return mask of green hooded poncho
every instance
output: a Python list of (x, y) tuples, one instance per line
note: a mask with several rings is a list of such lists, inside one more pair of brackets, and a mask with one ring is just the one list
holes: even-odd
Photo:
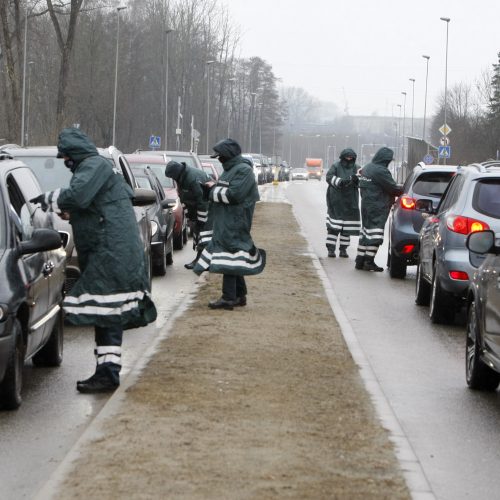
[(145, 256), (132, 204), (133, 190), (113, 167), (112, 163), (98, 154), (97, 149), (84, 133), (74, 128), (67, 128), (60, 133), (58, 143), (59, 155), (69, 157), (74, 163), (71, 169), (73, 174), (68, 188), (55, 191), (51, 197), (53, 209), (69, 212), (81, 273), (80, 277), (63, 302), (67, 321), (77, 325), (109, 326), (119, 324), (125, 329), (143, 326), (156, 319), (156, 310), (150, 296), (149, 283)]

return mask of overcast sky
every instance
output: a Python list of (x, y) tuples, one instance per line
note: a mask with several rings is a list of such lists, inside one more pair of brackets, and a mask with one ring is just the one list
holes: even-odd
[(475, 82), (484, 70), (491, 69), (500, 49), (500, 0), (227, 0), (222, 0), (241, 33), (241, 57), (260, 56), (272, 65), (276, 77), (282, 78), (283, 85), (301, 87), (319, 99), (336, 102), (342, 111), (347, 103), (350, 115), (379, 113), (391, 116), (395, 104), (403, 104), (404, 97), (400, 92), (407, 91), (406, 114), (411, 113), (412, 97), (412, 83), (408, 80), (415, 77), (415, 100), (414, 117), (423, 116), (425, 91), (426, 61), (421, 55), (430, 55), (429, 66), (427, 110), (430, 114), (435, 107), (437, 97), (444, 92), (446, 40), (446, 23), (439, 17), (449, 17), (448, 88), (459, 82)]

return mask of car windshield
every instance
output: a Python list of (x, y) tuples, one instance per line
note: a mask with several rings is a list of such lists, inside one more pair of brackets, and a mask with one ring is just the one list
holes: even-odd
[(413, 192), (418, 195), (436, 197), (441, 197), (454, 174), (454, 172), (427, 172), (429, 173), (424, 173), (418, 177), (413, 186)]
[(157, 176), (163, 188), (175, 188), (174, 181), (170, 178), (165, 176), (165, 165), (161, 164), (136, 163), (135, 163), (135, 162), (130, 164), (133, 166), (134, 171), (137, 169), (149, 167)]
[(53, 157), (44, 157), (16, 155), (16, 159), (20, 160), (30, 167), (36, 176), (41, 186), (43, 191), (51, 191), (63, 187), (68, 187), (72, 176), (71, 170), (64, 165), (64, 160)]
[[(136, 180), (139, 187), (140, 188), (148, 189), (152, 189), (151, 183), (147, 177), (143, 177), (139, 175), (136, 175)], [(135, 174), (135, 169), (134, 172)]]
[(490, 180), (478, 182), (475, 189), (473, 200), (473, 208), (479, 212), (494, 218), (500, 219), (500, 179), (488, 179)]

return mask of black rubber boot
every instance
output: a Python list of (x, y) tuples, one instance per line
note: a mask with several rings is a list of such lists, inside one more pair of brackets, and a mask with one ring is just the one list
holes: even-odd
[(339, 252), (339, 257), (343, 258), (347, 258), (349, 257), (347, 252), (346, 249), (348, 247), (340, 247)]
[(81, 393), (96, 393), (111, 392), (115, 390), (119, 387), (119, 381), (118, 383), (109, 377), (103, 376), (98, 373), (96, 373), (89, 378), (81, 381), (77, 381), (77, 390)]
[(355, 260), (355, 269), (359, 270), (363, 270), (363, 269), (365, 258), (364, 256), (360, 256), (358, 255)]
[(373, 258), (367, 259), (369, 258), (366, 258), (363, 266), (363, 270), (375, 272), (383, 272), (383, 268), (376, 265)]

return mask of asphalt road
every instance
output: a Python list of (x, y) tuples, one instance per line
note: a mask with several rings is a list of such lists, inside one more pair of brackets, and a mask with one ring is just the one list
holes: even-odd
[[(499, 393), (480, 393), (469, 390), (465, 384), (464, 365), (465, 327), (432, 325), (428, 317), (428, 308), (414, 305), (415, 267), (409, 267), (409, 276), (404, 280), (391, 280), (388, 273), (370, 273), (353, 269), (357, 238), (353, 238), (349, 253), (350, 259), (328, 258), (325, 245), (326, 183), (312, 180), (289, 183), (274, 189), (285, 190), (285, 195), (293, 205), (295, 214), (314, 252), (319, 256), (333, 288), (389, 403), (407, 436), (437, 498), (449, 500), (488, 498), (500, 498), (500, 452), (500, 397)], [(387, 247), (383, 246), (376, 258), (376, 264), (386, 267)]]
[[(0, 412), (0, 500), (16, 500), (32, 497), (46, 481), (109, 398), (109, 395), (84, 395), (77, 393), (75, 386), (77, 379), (87, 378), (93, 373), (95, 366), (93, 328), (65, 327), (64, 363), (58, 368), (35, 368), (30, 362), (26, 363), (24, 375), (23, 403), (19, 410), (11, 412)], [(153, 278), (153, 296), (158, 312), (158, 318), (155, 324), (139, 329), (126, 331), (124, 337), (122, 363), (122, 376), (126, 376), (139, 357), (148, 347), (156, 332), (166, 321), (171, 314), (193, 290), (198, 277), (191, 272), (184, 269), (183, 264), (193, 259), (194, 254), (190, 239), (184, 250), (174, 252), (174, 265), (168, 267), (166, 276)]]

